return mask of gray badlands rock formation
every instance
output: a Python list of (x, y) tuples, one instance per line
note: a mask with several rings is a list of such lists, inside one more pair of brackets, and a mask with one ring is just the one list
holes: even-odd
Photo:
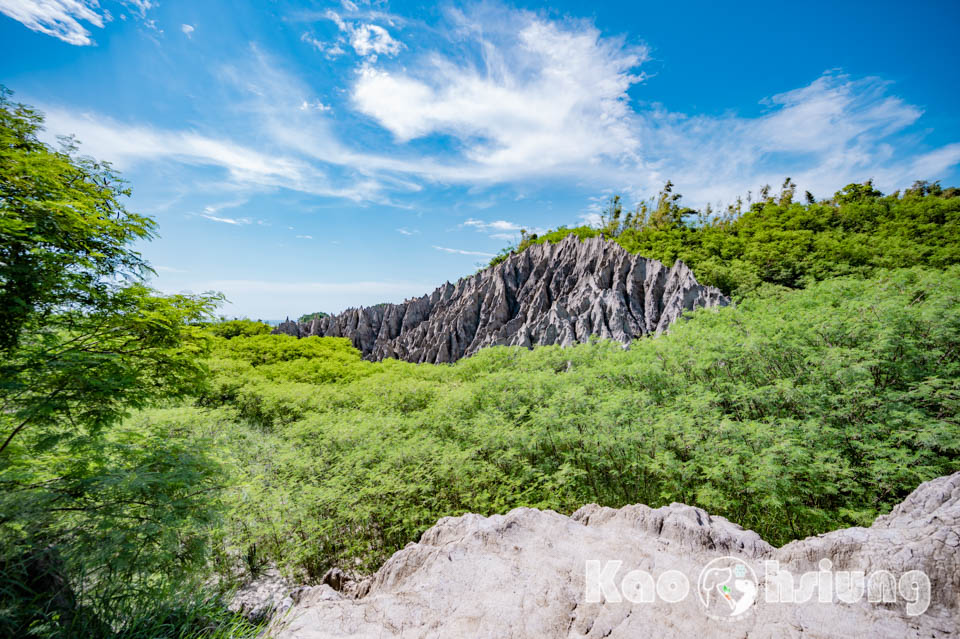
[[(505, 515), (443, 518), (416, 542), (399, 551), (367, 582), (339, 593), (328, 585), (298, 590), (296, 605), (275, 620), (273, 630), (279, 639), (466, 637), (511, 638), (708, 638), (956, 637), (960, 631), (960, 472), (923, 484), (890, 514), (878, 518), (871, 527), (839, 530), (774, 549), (755, 533), (682, 503), (656, 509), (640, 505), (614, 509), (588, 505), (568, 517), (549, 511), (517, 509)], [(799, 586), (801, 573), (827, 568), (832, 580), (820, 587), (829, 603), (819, 601), (818, 586), (809, 591), (806, 603), (770, 602), (768, 596), (789, 590), (764, 570), (771, 559), (790, 572)], [(624, 562), (616, 573), (594, 579), (599, 596), (588, 601), (587, 560)], [(662, 592), (646, 601), (628, 586), (627, 572), (640, 569), (655, 579)], [(864, 591), (841, 589), (845, 572), (864, 571)], [(734, 617), (735, 606), (754, 589), (756, 602)], [(735, 602), (724, 601), (718, 585), (729, 577)], [(689, 594), (683, 598), (677, 575), (667, 571), (679, 571), (689, 583)], [(711, 572), (701, 583), (700, 574), (710, 561), (727, 571)], [(929, 591), (915, 574), (921, 570), (929, 577)], [(929, 593), (929, 606), (919, 614)]]
[(596, 335), (629, 344), (633, 338), (662, 332), (687, 309), (728, 305), (729, 300), (716, 288), (699, 285), (690, 269), (679, 261), (669, 270), (660, 262), (629, 253), (616, 243), (597, 238), (580, 241), (572, 234), (558, 244), (537, 244), (491, 268), (436, 289), (432, 294), (397, 304), (387, 304), (348, 310), (338, 315), (299, 324), (288, 319), (273, 332), (301, 337), (316, 336), (348, 337), (367, 359), (397, 358), (413, 362), (447, 363), (474, 353), (489, 345), (570, 345)]

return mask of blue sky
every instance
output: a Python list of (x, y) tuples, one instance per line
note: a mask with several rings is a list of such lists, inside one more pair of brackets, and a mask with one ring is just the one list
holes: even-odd
[(221, 290), (231, 301), (224, 314), (269, 319), (417, 296), (475, 270), (525, 228), (536, 230), (591, 221), (610, 194), (621, 193), (629, 204), (652, 195), (670, 178), (689, 205), (721, 204), (790, 175), (803, 189), (825, 198), (844, 184), (871, 178), (888, 193), (922, 178), (960, 185), (960, 50), (955, 43), (960, 7), (957, 2), (657, 3), (478, 3), (125, 0), (0, 0), (0, 81), (47, 114), (49, 135), (76, 133), (85, 153), (115, 162), (134, 187), (129, 208), (156, 218), (162, 237), (140, 248), (159, 273), (153, 285), (167, 292)]

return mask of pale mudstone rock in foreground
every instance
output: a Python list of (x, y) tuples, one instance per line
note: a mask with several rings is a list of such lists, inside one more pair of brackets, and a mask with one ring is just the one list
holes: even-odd
[(273, 332), (299, 337), (318, 336), (347, 337), (369, 359), (395, 358), (412, 362), (448, 363), (473, 354), (484, 347), (493, 345), (534, 346), (585, 342), (593, 335), (627, 344), (637, 337), (661, 333), (685, 311), (705, 307), (726, 306), (730, 301), (716, 288), (699, 285), (689, 267), (679, 261), (670, 269), (658, 261), (631, 254), (614, 242), (596, 238), (580, 241), (572, 234), (557, 244), (537, 244), (495, 266), (459, 280), (456, 284), (447, 283), (430, 294), (401, 303), (346, 310), (338, 315), (299, 324), (288, 319)]
[(290, 594), (294, 587), (292, 582), (281, 574), (274, 566), (266, 570), (256, 578), (241, 586), (233, 596), (228, 606), (231, 611), (239, 612), (252, 621), (259, 622), (270, 617), (275, 614), (286, 611), (294, 604)]
[[(614, 509), (588, 505), (569, 517), (549, 511), (517, 509), (505, 515), (443, 518), (419, 540), (396, 553), (359, 592), (343, 595), (326, 586), (305, 593), (273, 629), (279, 639), (431, 637), (548, 638), (599, 637), (624, 638), (708, 638), (955, 637), (960, 633), (960, 472), (922, 485), (901, 504), (868, 528), (844, 529), (773, 548), (755, 533), (681, 503), (655, 509), (640, 505)], [(917, 617), (908, 615), (904, 596), (891, 603), (870, 603), (865, 596), (854, 603), (820, 603), (815, 600), (801, 604), (767, 603), (764, 561), (774, 559), (794, 574), (816, 570), (821, 560), (830, 559), (833, 570), (889, 571), (898, 578), (908, 570), (922, 570), (930, 577), (932, 598), (927, 611)], [(690, 584), (689, 596), (677, 603), (586, 602), (586, 561), (620, 560), (624, 564), (613, 581), (618, 585), (626, 572), (639, 568), (655, 577), (673, 569), (685, 574)], [(757, 573), (759, 589), (757, 603), (737, 619), (711, 619), (698, 597), (698, 576), (708, 561), (728, 555)], [(730, 614), (716, 598), (709, 609), (721, 616)]]

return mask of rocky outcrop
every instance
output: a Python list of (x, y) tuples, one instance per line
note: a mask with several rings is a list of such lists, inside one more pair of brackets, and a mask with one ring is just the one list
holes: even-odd
[(316, 319), (306, 323), (284, 322), (274, 332), (302, 337), (315, 336), (348, 337), (367, 359), (397, 358), (413, 362), (449, 363), (489, 345), (530, 346), (584, 342), (594, 335), (628, 344), (635, 338), (662, 332), (684, 312), (696, 308), (728, 305), (729, 300), (716, 288), (699, 285), (690, 269), (679, 260), (669, 269), (658, 261), (630, 254), (617, 243), (596, 238), (581, 241), (572, 235), (557, 244), (537, 244), (495, 266), (454, 283), (446, 283), (431, 294), (396, 304), (350, 309), (338, 315)]
[(301, 329), (299, 323), (287, 317), (286, 320), (278, 324), (271, 332), (273, 334), (281, 334), (296, 337), (301, 337)]
[[(614, 509), (588, 505), (568, 517), (553, 512), (521, 508), (504, 515), (445, 518), (391, 558), (363, 588), (346, 595), (324, 585), (306, 593), (273, 629), (279, 639), (322, 639), (334, 637), (468, 637), (513, 638), (608, 637), (709, 638), (956, 637), (960, 628), (960, 479), (959, 473), (923, 484), (890, 514), (878, 518), (871, 527), (844, 529), (774, 548), (754, 533), (697, 508), (676, 504), (656, 509), (640, 505)], [(612, 574), (590, 573), (589, 560), (609, 571), (608, 561), (623, 562)], [(650, 582), (627, 576), (634, 569), (652, 577)], [(783, 570), (789, 570), (797, 590), (787, 588)], [(929, 580), (929, 588), (911, 571), (922, 571)], [(689, 592), (683, 596), (680, 574), (688, 582)]]
[(308, 599), (312, 601), (339, 600), (346, 596), (355, 597), (365, 595), (369, 589), (370, 579), (355, 580), (338, 568), (332, 568), (326, 572), (318, 585), (296, 585), (288, 578), (282, 575), (275, 566), (270, 566), (241, 585), (232, 595), (227, 606), (230, 611), (240, 613), (250, 622), (261, 623), (272, 618), (281, 618), (295, 604)]
[(258, 623), (290, 608), (294, 602), (291, 594), (295, 589), (294, 584), (280, 573), (274, 566), (264, 571), (255, 578), (242, 585), (233, 595), (228, 606), (229, 610), (240, 613), (253, 622)]

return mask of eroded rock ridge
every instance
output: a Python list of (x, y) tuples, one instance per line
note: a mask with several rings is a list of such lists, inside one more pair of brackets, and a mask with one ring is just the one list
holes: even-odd
[(349, 309), (338, 315), (300, 323), (287, 320), (273, 331), (298, 337), (319, 336), (348, 337), (367, 359), (395, 358), (413, 362), (449, 363), (492, 345), (533, 346), (585, 342), (593, 335), (627, 344), (638, 337), (662, 332), (684, 312), (698, 308), (728, 305), (729, 301), (717, 288), (699, 285), (689, 267), (679, 260), (669, 269), (659, 261), (632, 254), (614, 242), (593, 238), (581, 241), (572, 235), (557, 244), (537, 244), (495, 266), (436, 289), (433, 293), (401, 303)]

